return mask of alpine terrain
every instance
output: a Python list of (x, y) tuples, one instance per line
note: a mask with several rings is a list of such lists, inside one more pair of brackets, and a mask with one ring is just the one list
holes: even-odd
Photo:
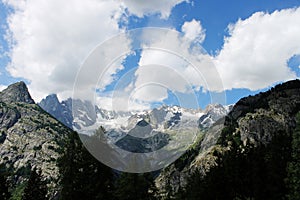
[[(295, 200), (300, 198), (300, 97), (300, 80), (293, 80), (278, 85), (266, 92), (240, 99), (234, 106), (210, 105), (204, 110), (185, 109), (178, 106), (163, 106), (150, 110), (138, 112), (115, 112), (94, 106), (88, 101), (84, 102), (70, 99), (60, 102), (55, 94), (48, 96), (38, 105), (34, 103), (25, 84), (21, 82), (13, 84), (0, 93), (0, 199), (117, 199), (188, 199), (284, 199)], [(147, 153), (161, 148), (172, 140), (174, 132), (184, 136), (194, 132), (198, 133), (194, 142), (182, 156), (164, 169), (150, 173), (140, 174), (119, 172), (103, 165), (89, 154), (82, 144), (77, 133), (72, 130), (87, 131), (80, 137), (91, 142), (100, 134), (104, 133), (107, 139), (125, 150), (137, 153)], [(155, 141), (149, 139), (150, 135)]]
[[(188, 109), (177, 106), (169, 106), (165, 105), (151, 110), (141, 111), (114, 111), (108, 110), (94, 106), (89, 101), (73, 100), (70, 98), (61, 102), (60, 103), (55, 93), (44, 98), (39, 104), (42, 108), (67, 126), (77, 131), (85, 132), (88, 135), (94, 134), (88, 130), (94, 130), (101, 126), (106, 130), (106, 135), (109, 141), (114, 143), (128, 151), (135, 152), (149, 152), (159, 148), (167, 143), (169, 133), (176, 131), (182, 134), (184, 131), (188, 131), (197, 134), (207, 129), (218, 120), (226, 115), (233, 106), (223, 106), (219, 104), (212, 104), (207, 106), (205, 110), (197, 109)], [(149, 144), (149, 141), (137, 138), (144, 138), (155, 135), (163, 141), (158, 144)], [(144, 149), (144, 146), (150, 146), (150, 150), (149, 148)]]
[[(0, 199), (67, 199), (89, 199), (99, 193), (98, 189), (109, 184), (109, 183), (104, 184), (106, 177), (110, 179), (110, 169), (105, 167), (90, 155), (83, 147), (79, 139), (77, 134), (58, 121), (38, 106), (32, 99), (24, 82), (19, 82), (11, 85), (0, 93), (0, 195)], [(89, 173), (97, 178), (96, 180), (91, 178), (86, 179), (86, 175)], [(86, 190), (85, 187), (91, 187), (97, 185), (98, 188)], [(105, 196), (101, 189), (100, 196)]]

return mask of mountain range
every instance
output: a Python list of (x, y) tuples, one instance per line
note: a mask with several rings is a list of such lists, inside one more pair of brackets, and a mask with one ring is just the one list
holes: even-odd
[(203, 131), (207, 129), (211, 126), (218, 120), (226, 115), (233, 106), (223, 106), (219, 104), (211, 104), (207, 106), (205, 110), (197, 109), (188, 109), (177, 106), (172, 106), (164, 105), (150, 110), (138, 111), (121, 111), (107, 110), (91, 103), (90, 101), (75, 100), (70, 98), (66, 100), (59, 102), (57, 95), (53, 94), (48, 96), (39, 103), (39, 106), (61, 122), (74, 130), (84, 134), (90, 135), (94, 134), (94, 130), (101, 126), (105, 129), (107, 141), (114, 144), (124, 150), (136, 153), (147, 153), (155, 151), (169, 144), (170, 138), (170, 132), (175, 132), (180, 133), (176, 137), (183, 137), (183, 132), (189, 132), (188, 135), (199, 135)]
[(120, 136), (128, 132), (136, 126), (140, 120), (145, 120), (154, 129), (162, 130), (163, 129), (175, 129), (179, 127), (193, 127), (203, 129), (207, 129), (218, 120), (226, 115), (232, 107), (232, 105), (228, 106), (223, 106), (219, 104), (211, 104), (207, 106), (205, 110), (197, 109), (188, 109), (177, 106), (169, 106), (165, 105), (151, 110), (139, 111), (120, 111), (108, 110), (97, 106), (88, 101), (84, 101), (77, 99), (68, 99), (60, 102), (58, 99), (56, 94), (52, 94), (43, 99), (38, 105), (51, 115), (70, 128), (79, 131), (92, 127), (96, 128), (102, 125), (113, 136), (118, 131)]
[[(24, 199), (28, 192), (30, 199), (214, 199), (300, 199), (300, 189), (300, 80), (294, 80), (276, 86), (268, 91), (252, 96), (242, 98), (233, 107), (226, 107), (219, 105), (210, 105), (204, 110), (197, 110), (187, 109), (176, 106), (165, 106), (142, 112), (115, 112), (96, 107), (89, 102), (69, 99), (60, 103), (55, 95), (50, 95), (37, 105), (32, 99), (24, 82), (19, 82), (11, 85), (0, 93), (0, 199)], [(169, 138), (168, 131), (176, 130), (183, 135), (182, 128), (192, 131), (196, 129), (201, 131), (193, 145), (178, 159), (167, 167), (152, 174), (129, 174), (113, 171), (99, 162), (89, 154), (80, 141), (78, 134), (72, 130), (81, 130), (102, 125), (111, 141), (128, 151), (147, 153), (158, 149), (165, 145)], [(146, 139), (150, 136), (159, 136), (156, 144)], [(46, 195), (40, 198), (42, 188), (46, 188)], [(90, 140), (93, 136), (85, 135), (86, 139)], [(72, 113), (74, 104), (78, 109)]]

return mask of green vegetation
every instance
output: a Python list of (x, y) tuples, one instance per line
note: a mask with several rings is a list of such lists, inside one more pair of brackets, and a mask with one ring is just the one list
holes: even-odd
[(292, 143), (291, 162), (289, 162), (287, 170), (288, 172), (287, 184), (288, 186), (289, 192), (287, 196), (289, 200), (299, 200), (300, 198), (300, 112), (299, 112), (296, 117), (296, 121), (297, 123), (295, 131), (293, 132), (292, 139)]
[(139, 200), (154, 200), (155, 198), (155, 191), (156, 191), (152, 174), (138, 174), (122, 173), (120, 177), (118, 179), (116, 183), (116, 189), (114, 193), (114, 197), (119, 200), (130, 200), (134, 199)]
[(1, 164), (0, 167), (0, 199), (6, 200), (10, 198), (11, 195), (9, 191), (9, 187), (7, 179), (8, 173), (7, 175), (7, 170), (5, 166)]
[(62, 186), (61, 197), (62, 200), (87, 199), (112, 199), (113, 181), (113, 175), (112, 171), (109, 167), (105, 166), (97, 160), (85, 149), (80, 140), (77, 133), (73, 132), (69, 137), (65, 151), (64, 155), (59, 161), (60, 172), (62, 176), (62, 180), (61, 182)]
[(26, 188), (26, 183), (24, 183), (26, 182), (22, 183), (16, 186), (16, 188), (12, 191), (12, 195), (10, 199), (11, 200), (21, 200), (22, 198), (22, 196), (24, 192), (25, 186)]
[(263, 199), (284, 199), (287, 197), (291, 200), (300, 199), (300, 119), (300, 113), (297, 116), (297, 126), (295, 130), (283, 132), (279, 130), (273, 137), (270, 143), (266, 145), (261, 144), (256, 147), (248, 143), (245, 147), (241, 147), (241, 142), (240, 135), (232, 132), (235, 128), (229, 127), (224, 128), (222, 134), (226, 137), (218, 141), (225, 149), (229, 144), (230, 150), (223, 155), (217, 151), (213, 154), (217, 157), (217, 165), (211, 169), (204, 177), (200, 171), (196, 171), (190, 178), (184, 191), (181, 191), (176, 194), (177, 199), (254, 199), (258, 200)]
[(24, 189), (23, 194), (21, 199), (24, 200), (44, 200), (46, 199), (47, 189), (46, 182), (42, 180), (42, 176), (41, 175), (39, 170), (38, 172), (35, 168), (31, 171), (30, 176), (25, 188)]

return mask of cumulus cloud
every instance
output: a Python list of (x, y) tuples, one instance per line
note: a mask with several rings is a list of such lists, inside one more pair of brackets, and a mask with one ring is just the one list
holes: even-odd
[[(85, 61), (82, 66), (78, 72), (74, 86), (73, 98), (78, 98), (88, 100), (93, 100), (95, 90), (99, 90), (101, 93), (115, 78), (116, 73), (124, 69), (122, 62), (131, 52), (131, 45), (130, 40), (127, 36), (127, 34), (121, 34), (111, 39), (106, 41), (99, 46), (95, 49), (93, 51)], [(117, 46), (119, 48), (114, 48)]]
[(30, 87), (34, 97), (37, 101), (46, 94), (53, 93), (61, 93), (66, 92), (70, 95), (76, 74), (81, 64), (92, 49), (101, 42), (120, 32), (118, 21), (123, 9), (117, 1), (105, 1), (89, 0), (85, 1), (75, 0), (71, 2), (55, 0), (49, 1), (40, 0), (20, 1), (6, 0), (5, 2), (15, 10), (8, 18), (8, 24), (9, 30), (8, 34), (12, 46), (10, 54), (11, 62), (7, 68), (12, 76), (25, 78), (31, 82)]
[(288, 67), (287, 63), (290, 58), (300, 53), (300, 8), (295, 9), (287, 9), (270, 13), (272, 14), (261, 12), (255, 13), (247, 19), (243, 20), (238, 20), (236, 23), (229, 26), (229, 36), (225, 38), (224, 45), (223, 47), (215, 59), (216, 66), (222, 77), (225, 89), (240, 88), (247, 88), (253, 90), (255, 90), (267, 87), (277, 82), (296, 78), (296, 74)]
[[(217, 56), (213, 58), (204, 53), (203, 49), (194, 43), (201, 44), (205, 38), (205, 31), (200, 22), (194, 19), (186, 22), (181, 27), (182, 35), (176, 32), (159, 30), (145, 31), (141, 36), (143, 43), (139, 67), (134, 73), (133, 83), (126, 89), (127, 94), (119, 94), (117, 100), (137, 103), (131, 105), (143, 107), (150, 106), (145, 102), (165, 99), (169, 90), (185, 93), (191, 93), (191, 89), (213, 91), (221, 91), (234, 88), (248, 88), (254, 90), (266, 87), (276, 82), (295, 78), (296, 74), (287, 65), (287, 61), (294, 55), (300, 54), (300, 8), (277, 11), (271, 14), (259, 12), (244, 20), (240, 20), (229, 26), (229, 36), (225, 38), (224, 45)], [(8, 26), (8, 32), (7, 36), (11, 46), (10, 56), (11, 62), (6, 68), (12, 76), (27, 79), (30, 83), (29, 87), (35, 100), (38, 101), (47, 94), (56, 93), (62, 98), (71, 96), (76, 75), (85, 59), (98, 44), (125, 30), (120, 29), (119, 24), (125, 13), (141, 17), (145, 15), (158, 14), (163, 18), (168, 18), (173, 8), (180, 3), (190, 1), (184, 0), (152, 1), (142, 2), (138, 0), (126, 0), (122, 1), (114, 0), (90, 0), (84, 1), (76, 0), (69, 2), (54, 0), (50, 1), (42, 0), (5, 0), (4, 2), (15, 10), (7, 18)], [(127, 55), (131, 53), (132, 48), (131, 38), (124, 35), (107, 44), (104, 52), (95, 52), (103, 55), (109, 60), (102, 60), (92, 59), (90, 65), (91, 69), (80, 77), (84, 88), (96, 89), (94, 85), (99, 78), (99, 74), (103, 75), (98, 88), (103, 89), (113, 81), (118, 71), (124, 70), (123, 62)], [(110, 66), (111, 59), (119, 57), (123, 52), (127, 52)], [(102, 103), (106, 103), (111, 96), (106, 96)], [(223, 87), (220, 77), (221, 76), (225, 87)], [(151, 86), (150, 82), (159, 84)], [(86, 96), (84, 92), (78, 96)], [(151, 98), (145, 94), (152, 94)], [(131, 92), (132, 96), (126, 95)]]
[(149, 1), (133, 0), (124, 0), (125, 5), (130, 13), (135, 15), (139, 17), (143, 17), (144, 15), (153, 14), (160, 14), (161, 18), (168, 18), (171, 12), (172, 8), (179, 4), (183, 2), (188, 2), (188, 0), (153, 0)]
[(205, 37), (205, 31), (202, 27), (201, 22), (194, 19), (193, 20), (189, 22), (185, 22), (182, 26), (181, 28), (182, 32), (186, 35), (184, 36), (190, 39), (190, 40), (194, 40), (200, 43), (202, 43), (204, 41)]
[[(208, 91), (222, 91), (222, 83), (220, 78), (217, 73), (210, 56), (206, 53), (194, 43), (197, 38), (193, 40), (174, 30), (158, 28), (147, 28), (142, 30), (138, 29), (127, 34), (136, 39), (135, 44), (131, 49), (142, 49), (139, 61), (137, 66), (120, 74), (117, 78), (113, 90), (113, 94), (109, 91), (98, 92), (97, 102), (102, 105), (119, 110), (135, 110), (148, 108), (154, 103), (159, 103), (169, 98), (169, 93), (175, 95), (180, 105), (188, 105), (187, 100), (193, 98), (192, 102), (197, 102), (195, 92), (200, 91), (201, 88)], [(93, 61), (93, 59), (88, 59), (88, 66), (92, 66), (92, 63), (100, 63), (102, 53), (97, 51), (91, 56), (100, 61)], [(87, 77), (83, 72), (83, 80)], [(93, 74), (88, 78), (93, 80)], [(106, 96), (105, 100), (99, 97)], [(93, 71), (97, 71), (96, 67)], [(83, 90), (79, 89), (79, 92)]]
[[(210, 56), (204, 52), (202, 48), (194, 43), (198, 38), (194, 36), (193, 40), (175, 31), (159, 29), (153, 30), (145, 30), (143, 37), (143, 50), (139, 62), (139, 66), (135, 73), (136, 78), (134, 85), (135, 88), (142, 88), (144, 89), (135, 94), (135, 98), (145, 101), (162, 101), (168, 97), (168, 92), (185, 94), (190, 96), (190, 94), (200, 91), (201, 88), (208, 91), (223, 91), (222, 83), (217, 71), (213, 64)], [(184, 98), (178, 100), (184, 102)]]
[[(9, 16), (7, 20), (8, 25), (7, 36), (10, 46), (10, 55), (11, 62), (7, 67), (7, 71), (14, 77), (20, 77), (28, 80), (30, 83), (29, 87), (35, 100), (38, 101), (47, 94), (52, 93), (58, 93), (61, 98), (71, 97), (74, 80), (79, 69), (84, 60), (95, 47), (100, 43), (123, 31), (119, 26), (120, 21), (124, 20), (124, 16), (127, 10), (129, 14), (141, 17), (145, 15), (158, 14), (163, 18), (167, 18), (170, 14), (173, 7), (188, 0), (174, 0), (162, 1), (158, 0), (143, 2), (136, 0), (101, 0), (103, 1), (91, 0), (84, 1), (76, 0), (71, 2), (55, 0), (50, 1), (42, 0), (4, 0), (3, 2), (15, 10)], [(118, 65), (110, 68), (107, 72), (103, 87), (113, 81), (115, 72), (123, 69), (121, 60)], [(119, 44), (127, 44), (129, 49), (130, 41), (124, 40)], [(115, 46), (111, 46), (111, 50), (107, 49), (107, 51), (116, 51)]]

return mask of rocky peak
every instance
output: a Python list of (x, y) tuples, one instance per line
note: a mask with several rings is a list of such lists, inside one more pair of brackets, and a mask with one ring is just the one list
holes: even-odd
[(208, 128), (212, 126), (215, 122), (227, 115), (229, 111), (232, 108), (229, 106), (224, 106), (220, 104), (209, 104), (205, 109), (204, 114), (200, 117), (199, 122), (200, 127), (203, 128)]
[(0, 93), (0, 101), (7, 103), (21, 102), (24, 103), (33, 104), (35, 103), (30, 94), (26, 85), (23, 81), (12, 84), (12, 85), (9, 86), (1, 92)]
[(43, 108), (43, 109), (47, 111), (50, 110), (55, 110), (59, 107), (61, 106), (56, 94), (52, 94), (50, 95), (49, 95), (38, 104)]
[(72, 107), (72, 100), (70, 99), (60, 102), (56, 94), (52, 94), (50, 95), (49, 95), (39, 103), (38, 104), (40, 107), (53, 116), (65, 125), (72, 129), (73, 128), (73, 124)]
[(25, 182), (29, 174), (31, 169), (36, 169), (40, 171), (42, 177), (47, 183), (49, 200), (58, 194), (61, 189), (61, 183), (60, 185), (61, 175), (59, 169), (58, 163), (67, 144), (67, 139), (72, 132), (72, 131), (64, 126), (41, 109), (31, 98), (27, 88), (24, 82), (19, 82), (10, 86), (0, 93), (0, 165), (4, 165), (10, 173), (8, 175), (13, 192), (15, 186), (17, 187)]
[(217, 110), (218, 111), (219, 110), (223, 110), (221, 111), (225, 110), (224, 106), (223, 106), (220, 104), (208, 104), (205, 109), (204, 112), (206, 113), (213, 112)]

